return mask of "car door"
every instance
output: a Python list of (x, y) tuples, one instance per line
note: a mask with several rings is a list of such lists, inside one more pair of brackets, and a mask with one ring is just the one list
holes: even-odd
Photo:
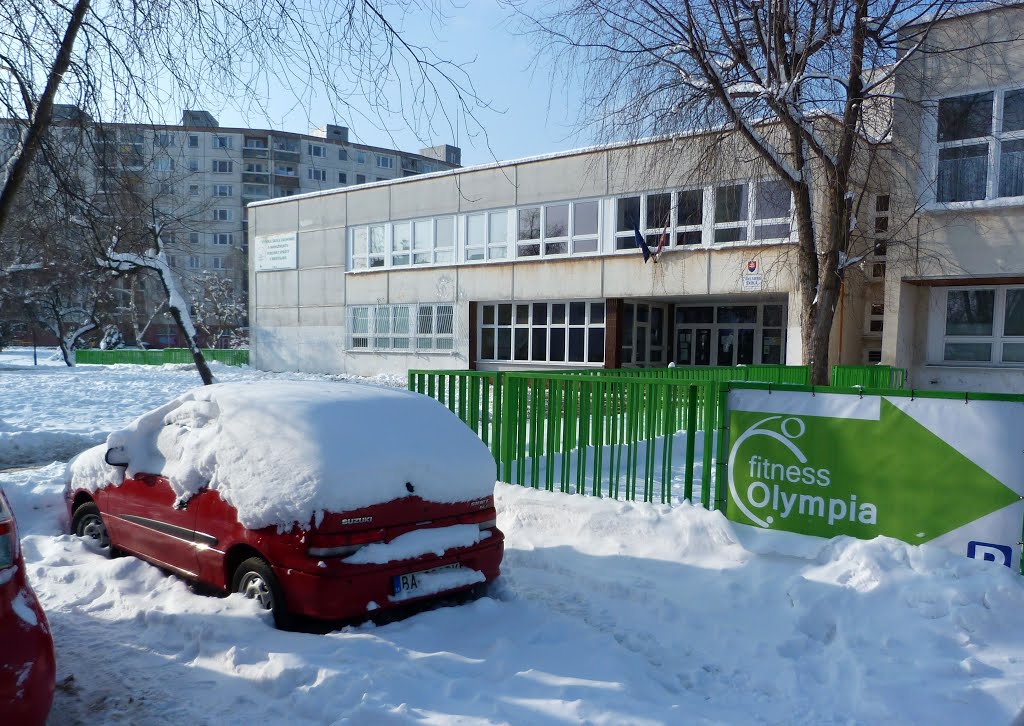
[(194, 577), (196, 572), (195, 533), (196, 508), (192, 506), (182, 505), (166, 479), (159, 476), (141, 474), (125, 481), (118, 488), (117, 496), (109, 499), (109, 510), (120, 533), (117, 546), (189, 577)]

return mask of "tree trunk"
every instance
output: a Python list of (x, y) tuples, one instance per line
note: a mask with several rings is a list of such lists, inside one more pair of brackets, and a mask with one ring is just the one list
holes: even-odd
[(206, 361), (201, 349), (195, 339), (188, 335), (183, 321), (181, 312), (177, 306), (170, 306), (169, 311), (176, 324), (179, 331), (188, 342), (188, 346), (192, 354), (196, 366), (204, 385), (212, 385), (214, 382), (212, 374)]
[(25, 179), (50, 124), (53, 105), (61, 82), (71, 63), (73, 49), (76, 37), (84, 21), (90, 7), (90, 0), (76, 0), (56, 58), (48, 73), (46, 85), (34, 109), (26, 108), (30, 115), (30, 122), (21, 148), (8, 172), (7, 179), (0, 190), (0, 234), (2, 234), (14, 202), (15, 197)]

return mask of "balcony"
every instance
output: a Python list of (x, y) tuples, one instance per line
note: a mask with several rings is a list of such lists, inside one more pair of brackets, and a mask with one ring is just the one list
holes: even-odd
[(273, 157), (274, 161), (292, 162), (296, 163), (300, 161), (300, 153), (297, 149), (293, 151), (291, 150), (280, 149), (275, 147), (273, 151)]
[(282, 174), (275, 171), (273, 182), (277, 187), (285, 189), (296, 189), (299, 185), (299, 179), (297, 175), (293, 174)]
[(266, 147), (261, 148), (257, 147), (243, 146), (243, 159), (269, 159), (269, 151)]
[(242, 182), (248, 184), (258, 184), (265, 185), (269, 184), (269, 172), (243, 172), (242, 177)]

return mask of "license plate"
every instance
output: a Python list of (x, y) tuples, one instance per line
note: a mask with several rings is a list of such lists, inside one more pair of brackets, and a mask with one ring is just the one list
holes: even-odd
[(392, 594), (397, 595), (405, 593), (414, 592), (421, 586), (421, 578), (425, 575), (446, 571), (461, 569), (461, 563), (456, 563), (427, 570), (395, 576), (392, 579)]

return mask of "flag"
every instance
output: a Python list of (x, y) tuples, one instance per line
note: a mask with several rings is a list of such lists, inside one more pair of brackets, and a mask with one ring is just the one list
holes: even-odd
[(658, 262), (661, 254), (663, 250), (667, 243), (668, 235), (666, 226), (660, 236), (658, 245), (654, 253), (655, 262)]
[(651, 256), (651, 252), (643, 236), (640, 231), (638, 221), (635, 221), (634, 226), (635, 243), (637, 247), (641, 249), (644, 257), (645, 265)]

